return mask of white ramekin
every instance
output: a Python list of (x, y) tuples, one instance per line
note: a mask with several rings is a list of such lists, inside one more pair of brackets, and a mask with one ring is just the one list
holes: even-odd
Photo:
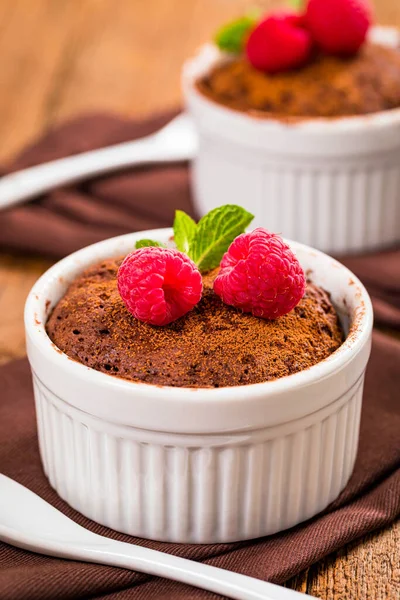
[(47, 317), (70, 283), (85, 267), (104, 258), (123, 255), (131, 251), (136, 240), (144, 236), (166, 242), (173, 232), (166, 229), (127, 235), (102, 242), (74, 253), (51, 268), (38, 281), (28, 296), (25, 312), (27, 348), (33, 376), (41, 457), (46, 474), (59, 495), (74, 508), (95, 521), (131, 535), (166, 541), (199, 543), (224, 542), (258, 537), (288, 528), (318, 513), (337, 497), (349, 479), (356, 458), (364, 374), (369, 355), (373, 316), (369, 297), (364, 287), (351, 272), (328, 256), (298, 243), (290, 243), (311, 279), (329, 291), (349, 333), (344, 344), (326, 360), (297, 374), (267, 383), (218, 389), (196, 389), (165, 387), (127, 381), (96, 371), (70, 359), (53, 345), (44, 329)]
[[(196, 89), (194, 82), (222, 58), (215, 46), (208, 45), (203, 47), (195, 58), (187, 62), (183, 70), (183, 87), (187, 108), (193, 117), (199, 137), (199, 152), (193, 166), (192, 185), (196, 206), (200, 215), (227, 202), (243, 205), (257, 217), (252, 225), (266, 227), (287, 237), (332, 253), (344, 253), (379, 248), (400, 242), (400, 109), (363, 116), (332, 119), (315, 118), (289, 123), (276, 119), (259, 118), (227, 108), (205, 97)], [(387, 45), (399, 44), (398, 32), (390, 28), (374, 28), (372, 38)]]

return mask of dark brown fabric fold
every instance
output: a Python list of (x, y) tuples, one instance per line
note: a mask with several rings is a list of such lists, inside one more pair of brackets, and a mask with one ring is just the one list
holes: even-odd
[[(183, 164), (171, 164), (161, 166), (127, 170), (77, 185), (53, 191), (40, 199), (0, 213), (0, 248), (41, 254), (56, 258), (60, 258), (84, 246), (109, 237), (137, 230), (171, 226), (175, 209), (181, 209), (195, 215), (190, 193), (188, 166)], [(141, 137), (155, 131), (170, 120), (176, 113), (168, 113), (140, 122), (106, 114), (98, 114), (75, 119), (50, 131), (20, 154), (10, 166), (8, 170), (16, 170), (65, 156)], [(400, 328), (400, 248), (391, 251), (362, 256), (341, 258), (366, 284), (373, 298), (376, 321), (383, 325)], [(229, 202), (229, 198), (221, 198), (221, 203)]]
[[(282, 582), (341, 546), (391, 522), (400, 514), (400, 405), (398, 401), (398, 390), (400, 386), (400, 342), (375, 332), (372, 355), (367, 374), (361, 424), (359, 451), (354, 472), (348, 485), (339, 498), (325, 512), (306, 523), (280, 534), (242, 543), (201, 546), (170, 544), (134, 539), (105, 528), (90, 521), (67, 506), (50, 487), (43, 473), (39, 458), (30, 372), (26, 359), (0, 367), (0, 471), (30, 488), (77, 522), (94, 531), (110, 537), (147, 546), (266, 580)], [(141, 600), (218, 598), (218, 596), (176, 583), (125, 570), (40, 556), (0, 543), (0, 597), (4, 600), (42, 600), (90, 598), (106, 598), (110, 600), (135, 599)]]

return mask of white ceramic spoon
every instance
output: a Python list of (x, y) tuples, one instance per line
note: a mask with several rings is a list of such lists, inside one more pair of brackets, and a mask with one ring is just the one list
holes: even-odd
[(67, 184), (123, 168), (144, 164), (190, 160), (194, 157), (197, 150), (197, 137), (192, 123), (189, 116), (181, 114), (156, 133), (140, 139), (88, 152), (57, 160), (15, 172), (0, 179), (0, 209), (4, 209), (39, 195), (51, 189)]
[(312, 597), (270, 583), (150, 549), (110, 539), (93, 533), (75, 523), (38, 496), (12, 479), (0, 474), (0, 540), (20, 548), (47, 555), (115, 566), (137, 571), (178, 581), (239, 600), (298, 600)]

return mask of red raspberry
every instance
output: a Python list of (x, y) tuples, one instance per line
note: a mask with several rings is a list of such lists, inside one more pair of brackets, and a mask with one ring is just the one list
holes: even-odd
[(372, 11), (367, 0), (309, 0), (306, 13), (306, 24), (318, 46), (327, 53), (342, 56), (350, 56), (356, 53), (365, 40), (369, 28), (372, 22)]
[(200, 300), (202, 293), (202, 278), (197, 267), (189, 257), (177, 250), (158, 247), (143, 247), (126, 256), (118, 271), (118, 290), (128, 310), (139, 320), (154, 325), (164, 326), (170, 323), (190, 311)]
[(257, 228), (251, 232), (240, 235), (233, 241), (222, 259), (219, 273), (214, 282), (214, 291), (226, 304), (234, 306), (257, 317), (268, 319), (274, 319), (291, 311), (299, 302), (304, 295), (306, 282), (304, 273), (297, 259), (289, 248), (278, 235), (273, 234), (262, 228)]
[(282, 71), (298, 67), (307, 61), (310, 55), (312, 46), (312, 40), (308, 31), (302, 27), (304, 19), (298, 15), (290, 13), (278, 13), (269, 16), (258, 24), (247, 39), (246, 48), (246, 54), (251, 64), (257, 69), (271, 73)]

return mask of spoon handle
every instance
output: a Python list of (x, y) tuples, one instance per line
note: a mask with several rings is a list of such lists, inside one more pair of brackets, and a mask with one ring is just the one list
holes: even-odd
[[(92, 176), (97, 176), (120, 169), (145, 164), (164, 162), (184, 161), (193, 158), (193, 149), (185, 143), (181, 143), (181, 138), (174, 139), (174, 121), (163, 130), (169, 128), (170, 136), (160, 135), (161, 131), (140, 139), (82, 153), (18, 171), (5, 176), (0, 179), (0, 210), (4, 209), (37, 196), (57, 187), (79, 181)], [(182, 117), (178, 117), (175, 121), (179, 126), (178, 118), (183, 123)]]
[[(111, 540), (107, 552), (107, 564), (135, 570), (181, 582), (238, 600), (293, 600), (310, 597), (289, 589), (285, 588), (260, 580), (202, 563), (192, 561), (168, 554)], [(96, 557), (92, 554), (92, 559)]]
[(284, 587), (202, 563), (193, 561), (144, 547), (129, 544), (87, 532), (91, 537), (90, 541), (84, 538), (80, 542), (78, 536), (75, 542), (62, 542), (46, 538), (36, 539), (34, 544), (27, 540), (25, 536), (7, 535), (3, 530), (3, 536), (0, 527), (0, 538), (19, 547), (39, 553), (64, 558), (119, 567), (173, 580), (229, 597), (238, 600), (304, 600), (312, 597)]
[(41, 554), (120, 567), (174, 580), (240, 600), (293, 600), (312, 597), (264, 581), (151, 549), (110, 539), (91, 532), (70, 519), (50, 504), (22, 485), (0, 473), (0, 540), (12, 545)]
[(159, 143), (151, 136), (137, 141), (124, 143), (98, 150), (91, 151), (60, 159), (12, 173), (0, 179), (0, 209), (4, 209), (23, 201), (39, 195), (55, 187), (79, 181), (87, 177), (103, 174), (119, 168), (157, 161), (164, 159), (164, 153), (160, 153)]

